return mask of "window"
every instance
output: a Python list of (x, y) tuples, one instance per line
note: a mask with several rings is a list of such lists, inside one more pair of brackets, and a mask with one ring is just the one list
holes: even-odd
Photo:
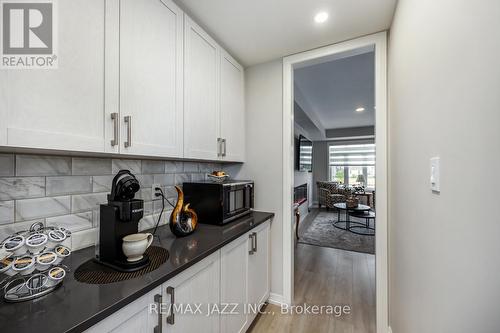
[(364, 184), (366, 187), (375, 188), (375, 144), (365, 144), (341, 145), (329, 144), (329, 175), (330, 181), (337, 181), (349, 185)]

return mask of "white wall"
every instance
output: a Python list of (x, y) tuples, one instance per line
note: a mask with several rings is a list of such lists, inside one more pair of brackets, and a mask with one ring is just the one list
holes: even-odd
[(226, 168), (233, 177), (242, 178), (252, 178), (255, 182), (255, 209), (269, 211), (276, 214), (271, 226), (271, 293), (281, 296), (283, 292), (283, 281), (282, 228), (283, 224), (282, 216), (282, 93), (282, 59), (247, 68), (245, 72), (246, 98), (246, 161), (243, 165)]
[[(448, 332), (461, 333), (500, 332), (500, 217), (498, 213), (500, 176), (500, 1), (436, 0), (400, 0), (391, 30), (389, 49), (390, 163), (390, 324), (394, 333)], [(432, 194), (429, 188), (429, 159), (434, 156), (441, 156), (441, 194)]]

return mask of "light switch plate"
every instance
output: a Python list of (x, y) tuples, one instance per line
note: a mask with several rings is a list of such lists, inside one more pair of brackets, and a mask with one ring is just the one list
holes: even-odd
[(438, 157), (434, 157), (430, 159), (430, 180), (431, 190), (434, 192), (440, 192), (440, 158)]

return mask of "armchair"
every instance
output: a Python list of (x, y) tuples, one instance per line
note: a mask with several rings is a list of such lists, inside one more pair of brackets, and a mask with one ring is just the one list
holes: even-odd
[(319, 181), (317, 183), (319, 209), (322, 205), (326, 207), (326, 209), (333, 208), (335, 203), (340, 203), (345, 202), (347, 198), (350, 194), (350, 190), (346, 188), (342, 187), (341, 188), (337, 182)]

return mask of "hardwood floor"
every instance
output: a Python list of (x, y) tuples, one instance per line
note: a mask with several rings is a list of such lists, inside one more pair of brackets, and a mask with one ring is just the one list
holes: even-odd
[(337, 317), (333, 314), (316, 315), (310, 314), (282, 314), (280, 306), (270, 304), (266, 308), (266, 313), (259, 316), (249, 331), (253, 333), (272, 332), (299, 332), (371, 333), (376, 331), (375, 324), (375, 256), (373, 255), (340, 250), (303, 244), (296, 244), (295, 251), (295, 305), (301, 305), (305, 303), (309, 305), (348, 305), (351, 309), (350, 314), (343, 314)]

